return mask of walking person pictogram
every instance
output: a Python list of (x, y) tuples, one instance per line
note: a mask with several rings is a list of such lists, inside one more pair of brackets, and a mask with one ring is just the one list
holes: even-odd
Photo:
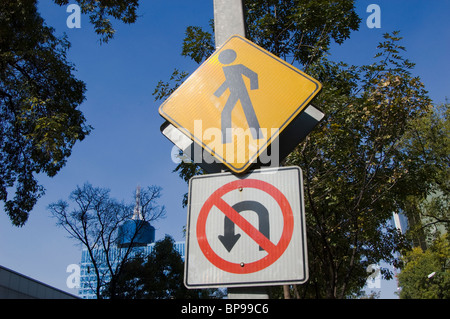
[[(218, 88), (214, 94), (217, 97), (221, 97), (228, 88), (230, 92), (230, 94), (221, 114), (221, 120), (222, 142), (224, 144), (232, 142), (232, 138), (231, 129), (232, 125), (231, 114), (238, 101), (240, 101), (248, 124), (251, 132), (254, 139), (259, 139), (264, 138), (250, 98), (248, 91), (243, 78), (243, 75), (250, 79), (250, 90), (256, 90), (259, 88), (258, 79), (258, 74), (242, 64), (238, 64), (236, 65), (223, 66), (223, 70), (225, 75), (225, 82)], [(221, 52), (218, 59), (222, 64), (227, 65), (235, 61), (237, 55), (235, 51), (231, 49), (228, 49)]]

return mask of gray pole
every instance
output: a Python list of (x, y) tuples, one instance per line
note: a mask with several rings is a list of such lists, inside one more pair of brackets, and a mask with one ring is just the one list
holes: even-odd
[[(244, 14), (242, 0), (214, 0), (214, 16), (215, 38), (215, 42), (216, 48), (220, 47), (231, 36), (237, 34), (246, 37), (245, 29)], [(228, 299), (268, 299), (268, 295), (265, 287), (239, 287), (235, 288), (228, 288)]]
[(220, 47), (230, 36), (237, 34), (246, 37), (245, 28), (243, 8), (242, 0), (214, 0), (214, 18), (215, 36), (215, 40), (216, 48)]

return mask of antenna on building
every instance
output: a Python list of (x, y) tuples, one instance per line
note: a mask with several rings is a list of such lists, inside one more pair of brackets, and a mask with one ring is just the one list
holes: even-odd
[(143, 220), (142, 212), (140, 202), (140, 185), (138, 185), (136, 191), (136, 203), (135, 205), (132, 219), (135, 220)]

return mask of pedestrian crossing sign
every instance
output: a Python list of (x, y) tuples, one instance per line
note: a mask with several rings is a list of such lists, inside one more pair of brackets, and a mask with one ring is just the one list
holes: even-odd
[(319, 92), (322, 86), (318, 81), (245, 38), (235, 34), (206, 60), (159, 108), (159, 113), (167, 120), (214, 157), (218, 161), (226, 165), (232, 172), (239, 173), (245, 172), (290, 123), (302, 112)]

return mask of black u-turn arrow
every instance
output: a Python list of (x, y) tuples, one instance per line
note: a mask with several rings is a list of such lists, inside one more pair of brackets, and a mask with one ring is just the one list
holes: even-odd
[[(270, 240), (270, 232), (269, 217), (269, 213), (266, 207), (260, 203), (255, 201), (243, 201), (231, 206), (236, 212), (240, 213), (244, 211), (252, 211), (257, 213), (259, 222), (258, 229), (266, 238)], [(224, 224), (224, 235), (219, 235), (218, 238), (229, 253), (242, 235), (239, 234), (235, 234), (235, 224), (225, 215)], [(260, 251), (264, 250), (262, 247), (258, 247)]]

